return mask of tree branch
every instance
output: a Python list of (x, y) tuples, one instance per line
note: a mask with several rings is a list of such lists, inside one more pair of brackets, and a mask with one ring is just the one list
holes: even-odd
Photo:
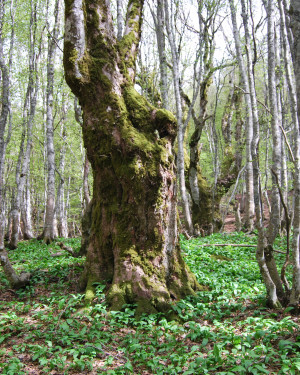
[(295, 163), (295, 159), (290, 145), (287, 138), (286, 134), (282, 126), (280, 124), (279, 126), (283, 134), (285, 141), (286, 144), (289, 151), (289, 153), (293, 162), (294, 163)]
[(65, 27), (64, 50), (64, 65), (66, 76), (66, 80), (70, 87), (71, 87), (75, 94), (79, 95), (80, 88), (77, 84), (83, 84), (86, 80), (85, 74), (83, 74), (80, 68), (80, 64), (84, 56), (86, 48), (86, 33), (85, 20), (83, 6), (83, 0), (73, 0), (71, 1), (65, 1)]
[(119, 50), (127, 69), (127, 71), (131, 80), (134, 81), (135, 77), (135, 73), (136, 69), (135, 66), (141, 34), (142, 15), (144, 0), (129, 0), (127, 10), (125, 27), (124, 34), (119, 44)]

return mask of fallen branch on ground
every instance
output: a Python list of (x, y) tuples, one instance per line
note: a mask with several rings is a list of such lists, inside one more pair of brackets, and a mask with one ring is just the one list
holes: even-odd
[[(205, 245), (201, 245), (201, 247), (205, 247), (214, 246), (223, 247), (227, 246), (236, 247), (247, 247), (256, 248), (257, 246), (258, 245), (241, 244), (203, 244)], [(279, 250), (271, 249), (275, 252), (283, 254), (287, 254), (284, 252)]]
[(77, 258), (81, 256), (81, 254), (76, 252), (70, 247), (66, 246), (63, 242), (59, 242), (58, 245), (59, 245), (61, 249), (67, 251), (71, 256), (72, 254), (72, 256)]

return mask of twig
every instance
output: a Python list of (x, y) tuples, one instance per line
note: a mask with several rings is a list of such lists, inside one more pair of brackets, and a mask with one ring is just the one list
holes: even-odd
[(235, 185), (233, 190), (226, 207), (224, 214), (222, 218), (223, 224), (221, 230), (223, 231), (225, 223), (225, 219), (227, 215), (229, 208), (230, 203), (234, 196), (238, 185), (240, 176), (243, 172), (245, 168), (245, 166), (242, 166), (244, 167), (240, 170), (236, 179)]
[(293, 162), (294, 163), (295, 163), (295, 159), (290, 145), (287, 138), (286, 134), (282, 126), (280, 124), (279, 126), (283, 134), (285, 141), (286, 144), (290, 154), (291, 158)]
[(257, 245), (240, 244), (203, 244), (205, 245), (201, 245), (201, 247), (208, 247), (212, 246), (223, 247), (227, 246), (236, 247), (251, 247), (255, 248)]
[[(263, 106), (266, 110), (267, 112), (271, 113), (270, 109), (262, 102), (261, 101), (257, 99), (257, 102)], [(233, 86), (238, 89), (244, 93), (245, 94), (250, 95), (250, 93), (245, 91), (244, 89), (236, 85)]]

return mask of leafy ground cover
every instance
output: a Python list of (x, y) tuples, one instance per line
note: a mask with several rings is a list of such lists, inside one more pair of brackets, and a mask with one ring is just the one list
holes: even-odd
[[(242, 234), (232, 233), (180, 241), (187, 261), (200, 283), (207, 286), (208, 290), (181, 301), (172, 307), (179, 317), (175, 320), (168, 320), (161, 314), (142, 316), (138, 321), (134, 316), (134, 306), (124, 306), (123, 312), (107, 312), (104, 299), (105, 285), (97, 285), (97, 296), (92, 307), (83, 308), (83, 295), (77, 292), (78, 279), (85, 259), (72, 258), (67, 252), (57, 257), (52, 254), (62, 250), (55, 244), (47, 246), (35, 240), (21, 243), (18, 250), (8, 253), (17, 271), (29, 270), (33, 273), (32, 284), (24, 290), (11, 291), (4, 276), (0, 269), (0, 373), (5, 374), (182, 374), (217, 374), (221, 375), (242, 374), (286, 374), (291, 375), (300, 373), (300, 342), (299, 317), (289, 315), (289, 309), (271, 310), (264, 306), (264, 290), (255, 259), (255, 249), (243, 247), (214, 247), (213, 243), (255, 244), (256, 238)], [(79, 239), (69, 239), (63, 241), (75, 250), (79, 248)], [(284, 239), (279, 239), (276, 246), (284, 251)]]

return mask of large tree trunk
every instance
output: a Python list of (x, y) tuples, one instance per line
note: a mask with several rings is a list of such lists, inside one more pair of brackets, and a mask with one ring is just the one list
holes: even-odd
[(66, 1), (66, 28), (64, 55), (64, 62), (67, 82), (80, 101), (83, 111), (83, 135), (88, 157), (92, 166), (94, 178), (92, 221), (85, 268), (82, 278), (82, 284), (87, 286), (86, 298), (90, 301), (93, 297), (93, 282), (105, 281), (110, 283), (107, 300), (112, 309), (119, 309), (126, 303), (137, 303), (139, 312), (146, 311), (151, 312), (168, 310), (172, 301), (194, 293), (198, 286), (194, 276), (190, 272), (182, 259), (177, 239), (176, 199), (174, 161), (172, 147), (176, 134), (175, 118), (168, 112), (154, 108), (134, 90), (135, 63), (140, 35), (141, 19), (143, 1), (129, 0), (125, 29), (123, 38), (117, 43), (114, 34), (111, 15), (108, 1), (97, 1), (86, 3), (80, 0)]

